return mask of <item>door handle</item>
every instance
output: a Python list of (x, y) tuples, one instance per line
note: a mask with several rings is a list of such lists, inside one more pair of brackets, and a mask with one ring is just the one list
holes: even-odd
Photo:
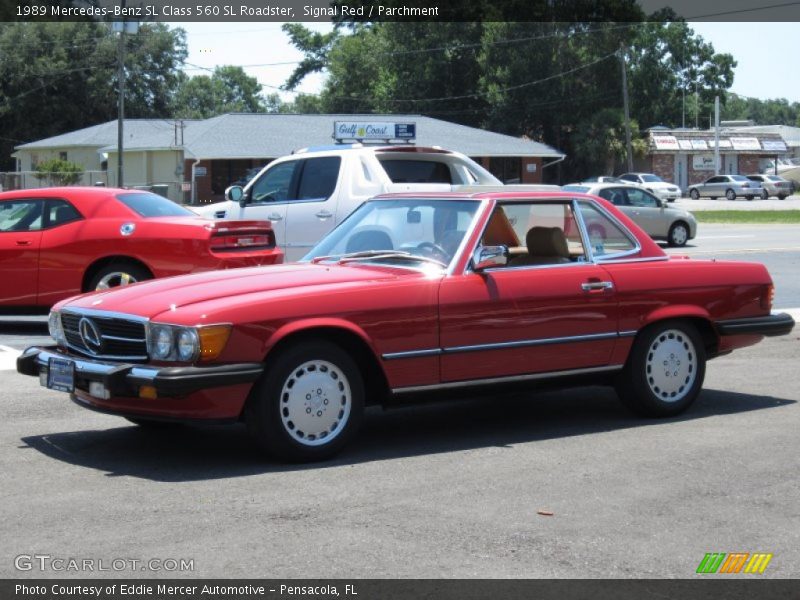
[(614, 287), (612, 282), (608, 281), (595, 281), (591, 282), (586, 282), (581, 284), (582, 291), (588, 292), (610, 290)]
[(321, 219), (327, 219), (333, 216), (334, 215), (330, 212), (326, 210), (322, 210), (314, 214), (316, 216)]
[(30, 246), (32, 242), (29, 240), (17, 240), (16, 243), (17, 246)]
[(267, 215), (267, 218), (272, 221), (279, 221), (283, 219), (283, 216), (277, 213), (275, 213)]

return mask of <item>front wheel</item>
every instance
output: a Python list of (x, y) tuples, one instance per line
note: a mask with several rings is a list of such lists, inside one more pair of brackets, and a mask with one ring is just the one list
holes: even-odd
[(671, 227), (668, 234), (668, 245), (677, 247), (684, 246), (687, 242), (689, 238), (689, 228), (684, 222), (676, 222)]
[(326, 459), (337, 453), (353, 437), (363, 419), (364, 391), (363, 379), (355, 362), (349, 354), (337, 345), (324, 341), (314, 341), (294, 345), (279, 354), (251, 392), (245, 412), (245, 421), (256, 442), (269, 453), (282, 459), (294, 462), (306, 462)]
[(737, 198), (735, 191), (732, 189), (728, 189), (725, 194), (725, 196), (729, 201), (733, 201)]
[(681, 320), (673, 320), (655, 324), (640, 332), (633, 345), (626, 365), (616, 382), (617, 393), (624, 404), (638, 415), (651, 417), (666, 417), (680, 414), (694, 402), (702, 387), (705, 373), (706, 355), (704, 346), (695, 326)]
[(769, 197), (769, 193), (766, 189), (762, 189), (761, 196), (762, 199), (767, 200)]
[(698, 200), (700, 196), (699, 192), (697, 189), (693, 189), (691, 190), (690, 191), (690, 195), (691, 199), (696, 200)]

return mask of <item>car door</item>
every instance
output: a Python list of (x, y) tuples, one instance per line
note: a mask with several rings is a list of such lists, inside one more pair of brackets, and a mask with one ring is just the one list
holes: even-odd
[(663, 217), (663, 211), (661, 207), (661, 201), (647, 191), (631, 187), (623, 191), (627, 199), (625, 212), (641, 227), (652, 237), (665, 236), (669, 225), (665, 225)]
[(81, 236), (81, 231), (86, 222), (78, 210), (67, 199), (49, 199), (45, 200), (44, 220), (39, 258), (38, 291), (37, 305), (42, 306), (50, 306), (62, 298), (81, 292), (83, 276), (87, 267), (87, 260), (91, 260), (86, 253), (86, 239)]
[(232, 219), (253, 220), (270, 220), (276, 236), (277, 244), (282, 247), (285, 245), (285, 228), (288, 203), (293, 196), (297, 181), (303, 160), (292, 160), (274, 164), (259, 177), (252, 182), (246, 193), (246, 203), (243, 207), (233, 203), (226, 218)]
[[(441, 380), (445, 382), (510, 378), (548, 373), (604, 370), (608, 367), (616, 339), (617, 305), (613, 285), (606, 271), (600, 266), (587, 262), (583, 242), (569, 201), (555, 201), (551, 203), (516, 203), (498, 206), (481, 238), (481, 245), (488, 246), (507, 245), (514, 257), (509, 264), (476, 272), (471, 270), (445, 278), (440, 286), (440, 308)], [(570, 257), (566, 261), (562, 255), (540, 264), (527, 264), (514, 254), (520, 245), (532, 244), (527, 253), (538, 244), (528, 232), (545, 231), (552, 233), (558, 229), (557, 237), (565, 236)], [(546, 258), (528, 256), (532, 261)]]
[(292, 194), (287, 204), (284, 249), (287, 261), (299, 260), (329, 232), (334, 228), (336, 222), (335, 217), (337, 209), (338, 191), (342, 161), (341, 156), (326, 156), (304, 159), (297, 175), (296, 191)]
[(39, 266), (39, 252), (41, 247), (43, 199), (10, 199), (0, 201), (0, 287), (3, 291), (0, 295), (0, 306), (36, 306), (38, 291), (37, 283)]
[(715, 176), (708, 179), (701, 190), (701, 195), (716, 198), (723, 196), (725, 192), (724, 188), (725, 178), (721, 176)]

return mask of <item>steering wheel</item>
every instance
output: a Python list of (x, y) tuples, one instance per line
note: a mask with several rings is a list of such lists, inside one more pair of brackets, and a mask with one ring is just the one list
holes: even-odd
[(427, 256), (445, 263), (449, 263), (451, 256), (446, 250), (439, 245), (435, 243), (427, 241), (424, 241), (417, 245), (416, 249), (422, 251)]

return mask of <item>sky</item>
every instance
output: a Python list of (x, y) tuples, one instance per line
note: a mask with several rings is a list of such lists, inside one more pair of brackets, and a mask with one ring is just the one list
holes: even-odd
[[(797, 48), (798, 24), (793, 22), (783, 23), (731, 23), (693, 22), (689, 25), (718, 51), (731, 54), (738, 63), (731, 91), (742, 96), (764, 99), (786, 98), (790, 102), (800, 102), (800, 78), (796, 67), (799, 54)], [(278, 88), (285, 82), (302, 56), (290, 43), (287, 35), (281, 31), (281, 23), (254, 22), (248, 23), (206, 23), (187, 22), (169, 24), (173, 27), (179, 26), (187, 30), (188, 53), (186, 73), (190, 75), (204, 74), (218, 65), (238, 65), (262, 84), (264, 93), (278, 92)], [(297, 90), (307, 93), (319, 93), (324, 81), (324, 74), (307, 77)], [(303, 23), (308, 27), (318, 31), (330, 31), (332, 25), (325, 23)], [(283, 100), (291, 100), (293, 95), (279, 91)]]

